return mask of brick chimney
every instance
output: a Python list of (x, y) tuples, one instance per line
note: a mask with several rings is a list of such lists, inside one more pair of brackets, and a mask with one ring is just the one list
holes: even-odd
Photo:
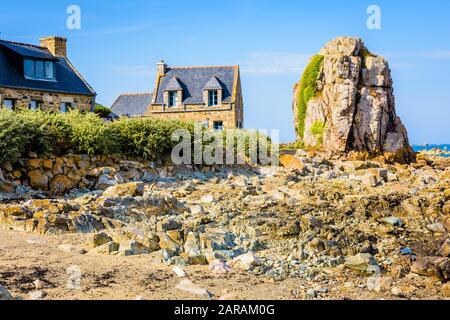
[(55, 36), (50, 37), (40, 38), (40, 45), (43, 47), (47, 48), (54, 56), (59, 57), (66, 57), (67, 55), (67, 39), (62, 37), (53, 37)]
[(164, 76), (165, 76), (166, 72), (167, 64), (162, 60), (158, 63), (157, 64), (157, 75)]

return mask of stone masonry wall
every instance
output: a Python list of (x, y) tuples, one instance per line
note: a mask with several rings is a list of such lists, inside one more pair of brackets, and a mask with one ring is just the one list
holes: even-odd
[(6, 98), (16, 100), (15, 108), (19, 110), (27, 109), (31, 100), (36, 100), (42, 102), (41, 110), (46, 111), (50, 111), (59, 112), (61, 103), (66, 102), (73, 103), (77, 109), (85, 111), (91, 111), (94, 97), (90, 96), (69, 94), (41, 91), (20, 89), (4, 88), (0, 88), (0, 95), (2, 100)]
[(145, 115), (149, 117), (154, 117), (159, 119), (170, 120), (197, 121), (199, 122), (208, 121), (208, 127), (213, 128), (214, 121), (223, 121), (224, 128), (232, 129), (237, 127), (237, 115), (234, 107), (227, 108), (209, 107), (194, 105), (187, 105), (184, 107), (174, 108), (170, 108), (170, 110), (162, 111), (162, 106), (153, 106), (149, 109), (152, 110)]
[(49, 191), (56, 194), (60, 194), (73, 189), (104, 189), (117, 184), (127, 183), (131, 181), (152, 181), (155, 176), (166, 176), (170, 174), (171, 166), (156, 166), (156, 163), (151, 161), (141, 162), (125, 160), (114, 156), (105, 156), (69, 155), (61, 157), (52, 157), (40, 158), (36, 155), (31, 154), (30, 158), (23, 159), (13, 162), (7, 161), (0, 164), (0, 192), (9, 193), (13, 193), (18, 186), (29, 187), (36, 190)]

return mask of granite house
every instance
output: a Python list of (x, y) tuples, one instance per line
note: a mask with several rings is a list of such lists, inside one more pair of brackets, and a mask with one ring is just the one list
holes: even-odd
[(96, 93), (71, 63), (67, 56), (66, 39), (59, 37), (48, 37), (40, 39), (40, 46), (29, 44), (0, 40), (0, 107), (14, 110), (30, 109), (34, 110), (39, 109), (44, 111), (65, 112), (71, 109), (78, 109), (91, 112), (95, 103)]
[(226, 128), (244, 128), (243, 102), (239, 66), (193, 67), (169, 67), (163, 61), (157, 64), (157, 75), (153, 93), (131, 94), (122, 94), (115, 102), (111, 108), (114, 114), (119, 116), (140, 117), (152, 117), (162, 119), (194, 121), (200, 123), (206, 127), (218, 130)]

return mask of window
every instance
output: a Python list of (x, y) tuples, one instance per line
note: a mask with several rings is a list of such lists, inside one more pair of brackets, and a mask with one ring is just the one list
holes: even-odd
[(44, 79), (44, 62), (42, 61), (35, 61), (35, 78), (38, 79)]
[(218, 104), (218, 91), (216, 90), (210, 90), (212, 91), (208, 91), (208, 106), (217, 106)]
[(61, 103), (60, 107), (60, 111), (61, 113), (65, 113), (69, 111), (71, 108), (72, 110), (72, 103), (68, 102), (64, 102), (62, 103)]
[(177, 98), (177, 91), (169, 91), (168, 104), (169, 107), (174, 107), (176, 106)]
[(214, 121), (213, 126), (214, 130), (218, 130), (219, 131), (223, 130), (223, 121)]
[(25, 77), (29, 79), (40, 80), (44, 80), (55, 81), (55, 65), (53, 61), (34, 60), (30, 59), (24, 59), (24, 73)]
[(242, 129), (243, 127), (243, 125), (241, 121), (238, 121), (237, 127), (239, 128), (237, 129)]
[(34, 78), (35, 76), (35, 65), (33, 60), (30, 60), (26, 59), (24, 64), (25, 76), (27, 78)]
[(15, 101), (12, 99), (4, 99), (3, 102), (3, 106), (5, 109), (14, 110), (15, 106)]
[(54, 72), (54, 63), (50, 61), (46, 61), (45, 64), (45, 79), (47, 79), (52, 80), (50, 79), (55, 79)]
[(35, 100), (31, 100), (31, 102), (29, 104), (29, 109), (32, 110), (37, 110), (41, 108), (42, 104), (42, 102), (40, 101)]

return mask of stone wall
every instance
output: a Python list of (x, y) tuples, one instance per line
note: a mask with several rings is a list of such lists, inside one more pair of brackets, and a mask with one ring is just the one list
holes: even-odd
[(19, 110), (28, 109), (31, 100), (39, 101), (42, 103), (41, 108), (42, 111), (48, 111), (59, 112), (61, 103), (72, 103), (77, 109), (85, 111), (91, 111), (94, 97), (90, 96), (70, 94), (59, 93), (43, 91), (20, 89), (4, 88), (0, 88), (1, 105), (3, 105), (3, 99), (11, 99), (15, 100), (15, 108)]
[(203, 105), (187, 105), (183, 106), (163, 110), (161, 106), (153, 106), (149, 107), (150, 111), (145, 116), (168, 120), (173, 120), (192, 121), (201, 122), (208, 121), (208, 128), (213, 128), (214, 121), (223, 121), (224, 128), (230, 129), (237, 128), (237, 113), (233, 105), (224, 105), (221, 107), (207, 107)]
[(113, 156), (105, 156), (69, 155), (61, 157), (52, 157), (40, 158), (32, 154), (30, 158), (22, 159), (14, 162), (6, 161), (0, 165), (0, 192), (11, 193), (19, 186), (30, 187), (36, 190), (49, 191), (56, 194), (63, 193), (73, 189), (105, 189), (113, 185), (125, 183), (132, 181), (152, 181), (155, 176), (166, 176), (170, 174), (171, 166), (160, 166), (158, 169), (155, 162), (147, 161), (139, 162), (126, 160)]

